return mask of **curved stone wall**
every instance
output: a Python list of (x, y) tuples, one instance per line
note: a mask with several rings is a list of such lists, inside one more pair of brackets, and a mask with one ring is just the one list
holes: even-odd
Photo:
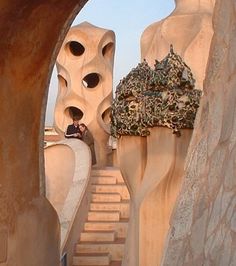
[(88, 184), (89, 176), (90, 178), (91, 160), (91, 154), (89, 148), (82, 140), (68, 139), (63, 141), (58, 142), (54, 145), (45, 148), (45, 163), (46, 185), (46, 195), (48, 199), (57, 212), (61, 227), (61, 248), (65, 245), (76, 214), (81, 202)]
[(59, 215), (62, 209), (70, 187), (72, 183), (75, 170), (75, 155), (72, 149), (68, 145), (64, 144), (57, 144), (46, 147), (44, 151), (45, 163), (46, 188), (46, 196), (56, 210)]
[(59, 1), (55, 4), (55, 0), (41, 0), (35, 1), (20, 0), (0, 1), (0, 33), (1, 37), (0, 46), (1, 51), (0, 60), (1, 85), (0, 96), (1, 105), (0, 116), (1, 131), (0, 136), (0, 248), (0, 265), (48, 266), (59, 265), (60, 255), (60, 230), (58, 218), (55, 211), (44, 196), (44, 183), (45, 175), (44, 171), (43, 144), (44, 120), (47, 98), (47, 89), (55, 58), (70, 23), (86, 1), (68, 0)]
[(204, 86), (204, 94), (192, 142), (189, 151), (184, 184), (175, 208), (162, 265), (180, 266), (185, 265), (206, 265), (223, 266), (236, 265), (235, 247), (236, 243), (236, 221), (235, 217), (236, 195), (235, 163), (236, 157), (236, 122), (235, 118), (236, 96), (235, 90), (236, 84), (236, 60), (235, 53), (236, 39), (235, 30), (236, 4), (234, 0), (218, 0), (216, 4), (214, 18), (214, 35), (210, 52), (206, 80)]

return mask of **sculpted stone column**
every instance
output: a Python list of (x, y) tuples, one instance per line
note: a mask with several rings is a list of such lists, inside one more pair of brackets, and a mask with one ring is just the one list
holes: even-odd
[(176, 6), (175, 10), (166, 18), (160, 21), (154, 23), (147, 27), (143, 33), (141, 39), (141, 56), (142, 60), (145, 58), (151, 67), (155, 64), (155, 59), (162, 60), (168, 51), (170, 44), (173, 44), (176, 52), (181, 56), (186, 63), (191, 69), (196, 80), (196, 89), (202, 90), (203, 86), (203, 81), (205, 77), (205, 71), (208, 58), (210, 45), (213, 33), (212, 24), (212, 16), (215, 0), (175, 0)]
[(160, 265), (160, 263), (164, 247), (164, 243), (169, 227), (169, 222), (172, 211), (182, 183), (183, 169), (185, 159), (190, 139), (193, 131), (189, 129), (181, 130), (182, 134), (179, 138), (171, 133), (171, 129), (164, 128), (154, 128), (150, 130), (150, 136), (146, 137), (123, 136), (119, 139), (118, 144), (120, 163), (120, 167), (131, 192), (131, 208), (130, 221), (126, 248), (125, 251), (125, 260), (124, 265), (131, 266), (147, 266), (145, 265), (154, 266)]
[(121, 171), (130, 191), (131, 203), (130, 221), (123, 265), (132, 266), (155, 266), (160, 265), (165, 241), (169, 227), (170, 217), (181, 186), (184, 169), (184, 163), (192, 133), (193, 125), (200, 98), (201, 91), (194, 89), (194, 82), (191, 71), (178, 55), (171, 49), (167, 57), (160, 62), (156, 62), (154, 70), (149, 67), (146, 61), (142, 62), (123, 79), (117, 87), (116, 96), (112, 106), (112, 124), (111, 131), (113, 135), (118, 137), (118, 156)]
[(99, 166), (106, 166), (107, 158), (107, 144), (109, 136), (109, 116), (112, 97), (112, 80), (113, 64), (115, 44), (115, 35), (113, 31), (96, 27), (86, 22), (71, 28), (65, 39), (57, 59), (57, 65), (59, 84), (59, 90), (56, 102), (55, 109), (54, 122), (56, 128), (62, 135), (68, 125), (72, 123), (72, 116), (80, 116), (80, 122), (85, 123), (93, 134), (95, 141), (95, 145), (97, 161)]

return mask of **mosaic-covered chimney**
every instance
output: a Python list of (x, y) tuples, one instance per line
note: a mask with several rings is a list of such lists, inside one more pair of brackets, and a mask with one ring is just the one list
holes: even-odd
[(195, 82), (191, 70), (177, 53), (175, 53), (171, 44), (169, 54), (161, 61), (156, 60), (153, 71), (145, 60), (136, 67), (132, 69), (128, 75), (121, 80), (116, 89), (116, 96), (113, 102), (112, 109), (112, 115), (111, 132), (113, 136), (118, 137), (122, 135), (147, 136), (150, 135), (149, 128), (160, 126), (172, 129), (172, 132), (178, 136), (181, 136), (181, 129), (193, 129), (195, 117), (198, 109), (201, 95), (201, 91), (194, 88)]
[(112, 116), (111, 131), (112, 135), (118, 138), (117, 145), (118, 162), (127, 185), (128, 185), (131, 198), (129, 228), (126, 243), (125, 254), (122, 264), (127, 265), (154, 266), (161, 265), (161, 259), (173, 209), (180, 190), (183, 178), (185, 160), (194, 125), (194, 121), (201, 97), (201, 90), (194, 89), (195, 81), (190, 68), (174, 50), (171, 45), (169, 53), (162, 61), (156, 61), (153, 70), (146, 60), (130, 71), (127, 76), (123, 78), (117, 87), (116, 94), (112, 107)]

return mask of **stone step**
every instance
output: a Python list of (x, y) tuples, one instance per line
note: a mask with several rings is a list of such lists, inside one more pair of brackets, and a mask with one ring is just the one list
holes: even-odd
[(103, 185), (98, 184), (96, 185), (91, 185), (91, 191), (94, 193), (119, 193), (121, 195), (121, 199), (125, 200), (129, 200), (130, 198), (130, 196), (127, 188), (125, 184), (118, 184), (114, 185), (106, 184), (108, 185), (103, 184)]
[(118, 193), (92, 193), (92, 202), (120, 202), (121, 200), (121, 195)]
[(112, 202), (107, 202), (101, 203), (103, 202), (90, 203), (90, 210), (93, 211), (120, 211), (120, 217), (123, 218), (129, 218), (129, 201), (122, 201), (118, 203)]
[(116, 177), (109, 176), (105, 177), (101, 176), (94, 176), (96, 177), (92, 177), (91, 182), (91, 184), (116, 184), (117, 182)]
[(122, 265), (122, 261), (111, 261), (109, 266), (121, 266)]
[(116, 231), (118, 239), (119, 238), (124, 238), (127, 236), (128, 220), (124, 219), (119, 220), (121, 221), (115, 222), (85, 222), (84, 226), (84, 230), (87, 231)]
[(114, 231), (83, 231), (85, 232), (81, 232), (80, 237), (80, 241), (93, 241), (98, 242), (107, 241), (111, 242), (115, 240), (116, 238), (116, 232)]
[(119, 221), (120, 219), (120, 212), (118, 211), (89, 211), (88, 214), (88, 221)]
[[(122, 261), (111, 261), (109, 265), (110, 266), (121, 266), (122, 265)], [(89, 265), (92, 266), (98, 266), (96, 265)], [(82, 266), (87, 266), (85, 265), (79, 265)], [(74, 265), (73, 264), (73, 266), (74, 266)]]
[(80, 240), (75, 249), (75, 254), (73, 258), (73, 266), (121, 266), (124, 253), (124, 246), (127, 233), (129, 213), (129, 200), (130, 198), (129, 193), (119, 169), (114, 167), (107, 167), (103, 169), (93, 168), (91, 172), (91, 189), (92, 195), (87, 220), (84, 225), (84, 230), (80, 235)]
[(93, 169), (91, 172), (91, 176), (102, 176), (106, 177), (107, 176), (111, 176), (116, 177), (117, 183), (124, 183), (124, 180), (119, 169), (120, 168), (111, 167), (107, 167), (103, 169)]
[(100, 266), (109, 266), (111, 261), (111, 257), (109, 253), (95, 253), (93, 254), (76, 254), (73, 258), (73, 266), (95, 266), (93, 265)]
[(79, 242), (76, 246), (76, 253), (80, 254), (87, 253), (109, 253), (111, 256), (111, 260), (116, 261), (122, 260), (124, 252), (124, 247), (125, 239), (117, 239), (117, 240), (111, 243), (104, 242), (102, 243), (89, 243)]

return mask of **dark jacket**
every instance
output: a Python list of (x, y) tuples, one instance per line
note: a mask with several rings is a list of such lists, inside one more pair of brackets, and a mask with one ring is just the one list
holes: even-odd
[[(75, 127), (74, 124), (72, 124), (68, 126), (66, 131), (65, 136), (67, 138), (74, 138), (81, 139), (81, 132), (79, 128), (79, 126)], [(79, 137), (71, 136), (76, 133), (80, 133), (80, 136)]]

